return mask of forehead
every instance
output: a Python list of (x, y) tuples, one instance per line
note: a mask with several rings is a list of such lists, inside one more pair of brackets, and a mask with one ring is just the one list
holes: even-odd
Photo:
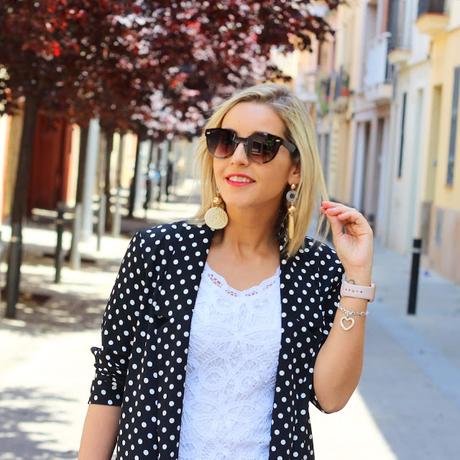
[(256, 131), (268, 132), (282, 137), (285, 131), (285, 127), (283, 122), (279, 116), (273, 108), (266, 104), (253, 102), (240, 102), (233, 107), (227, 112), (222, 121), (221, 127), (235, 130), (239, 136), (248, 136)]

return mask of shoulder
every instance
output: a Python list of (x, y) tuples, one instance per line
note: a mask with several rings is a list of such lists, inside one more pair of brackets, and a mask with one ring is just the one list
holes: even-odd
[(206, 238), (211, 230), (206, 225), (192, 224), (185, 220), (178, 220), (168, 223), (160, 224), (137, 231), (132, 238), (140, 241), (140, 246), (143, 247), (150, 248), (149, 251), (159, 247), (172, 250), (174, 249), (174, 245), (186, 239), (191, 240), (199, 237)]

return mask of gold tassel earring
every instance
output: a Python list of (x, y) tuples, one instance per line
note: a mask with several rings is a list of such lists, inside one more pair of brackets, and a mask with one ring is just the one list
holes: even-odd
[(218, 229), (222, 229), (227, 225), (228, 221), (228, 215), (223, 207), (223, 201), (221, 197), (219, 192), (217, 191), (215, 196), (213, 200), (213, 206), (206, 211), (204, 218), (205, 222), (212, 230)]
[(288, 211), (288, 237), (290, 241), (294, 237), (295, 215), (296, 209), (293, 203), (297, 196), (296, 185), (292, 183), (291, 188), (286, 194), (286, 198), (289, 204)]

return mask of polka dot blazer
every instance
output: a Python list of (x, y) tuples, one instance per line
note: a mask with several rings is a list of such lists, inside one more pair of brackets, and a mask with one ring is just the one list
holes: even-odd
[[(179, 221), (139, 231), (133, 236), (122, 262), (102, 319), (102, 347), (91, 347), (95, 360), (96, 373), (91, 386), (89, 403), (122, 406), (116, 450), (118, 460), (153, 459), (177, 459), (178, 455), (185, 376), (192, 314), (200, 281), (214, 231), (207, 226)], [(305, 247), (288, 261), (282, 254), (280, 244), (280, 279), (282, 318), (282, 331), (272, 415), (269, 454), (269, 460), (315, 459), (309, 412), (309, 401), (324, 413), (317, 399), (312, 385), (314, 365), (319, 351), (329, 333), (340, 298), (340, 286), (343, 268), (335, 250), (306, 236)]]

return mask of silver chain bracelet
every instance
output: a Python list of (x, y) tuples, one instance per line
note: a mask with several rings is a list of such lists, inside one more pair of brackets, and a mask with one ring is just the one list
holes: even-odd
[[(348, 310), (343, 307), (339, 305), (338, 308), (339, 309), (345, 313), (345, 316), (342, 316), (340, 322), (342, 329), (347, 330), (351, 329), (354, 326), (355, 322), (354, 316), (366, 316), (370, 312), (368, 311), (363, 311), (357, 312), (352, 310)], [(347, 323), (348, 321), (348, 324), (344, 324)]]

